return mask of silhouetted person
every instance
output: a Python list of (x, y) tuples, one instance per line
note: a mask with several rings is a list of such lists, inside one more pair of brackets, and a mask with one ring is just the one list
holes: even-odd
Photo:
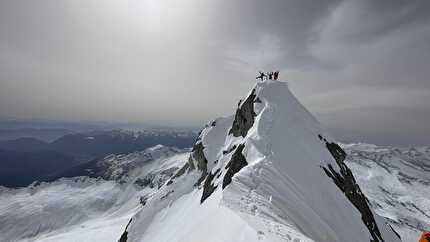
[(273, 72), (269, 72), (270, 73), (267, 73), (269, 81), (270, 80), (272, 80), (273, 74)]
[(263, 81), (265, 76), (266, 77), (267, 77), (266, 74), (262, 73), (264, 72), (259, 71), (260, 75), (255, 78), (257, 79), (261, 79), (261, 81)]
[(277, 80), (278, 79), (279, 71), (275, 71), (274, 74), (274, 80)]

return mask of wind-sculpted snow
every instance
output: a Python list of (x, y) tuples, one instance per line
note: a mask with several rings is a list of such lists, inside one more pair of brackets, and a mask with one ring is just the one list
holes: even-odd
[[(365, 196), (360, 193), (360, 201), (367, 205), (365, 219), (360, 205), (346, 196), (345, 191), (320, 167), (331, 167), (332, 175), (341, 174), (345, 164), (340, 167), (336, 159), (342, 152), (332, 153), (317, 135), (324, 137), (328, 144), (335, 144), (334, 140), (323, 130), (315, 119), (297, 100), (290, 92), (286, 83), (268, 80), (257, 84), (239, 106), (235, 116), (216, 120), (202, 130), (187, 166), (181, 169), (181, 175), (176, 175), (136, 214), (128, 230), (128, 241), (155, 241), (162, 242), (189, 241), (287, 241), (352, 242), (375, 241), (396, 242), (401, 240), (387, 222), (381, 217), (373, 213), (365, 200)], [(353, 183), (355, 191), (360, 191), (357, 184)], [(353, 181), (354, 177), (350, 172), (348, 179)], [(373, 239), (376, 233), (378, 240)]]

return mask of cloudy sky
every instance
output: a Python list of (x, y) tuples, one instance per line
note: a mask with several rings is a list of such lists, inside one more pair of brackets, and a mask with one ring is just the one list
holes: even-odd
[(34, 1), (6, 0), (0, 2), (0, 118), (46, 119), (76, 121), (137, 122), (175, 126), (199, 126), (216, 117), (232, 114), (238, 100), (253, 86), (256, 70), (281, 69), (281, 79), (288, 81), (293, 92), (340, 140), (395, 144), (430, 144), (430, 0), (341, 0), (337, 1), (307, 0), (120, 0), (56, 0)]

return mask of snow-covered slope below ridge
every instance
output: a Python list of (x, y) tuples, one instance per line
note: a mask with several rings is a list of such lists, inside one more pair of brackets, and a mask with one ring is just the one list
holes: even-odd
[(109, 180), (85, 177), (63, 178), (55, 182), (35, 184), (25, 188), (11, 189), (0, 187), (0, 241), (50, 241), (54, 242), (61, 241), (116, 241), (120, 236), (129, 220), (149, 197), (151, 197), (168, 178), (187, 161), (189, 154), (189, 149), (180, 150), (159, 145), (139, 152), (135, 152), (125, 155), (111, 155), (97, 162), (99, 175)]
[(313, 116), (304, 108), (290, 92), (285, 82), (265, 81), (256, 84), (245, 100), (240, 102), (235, 116), (217, 119), (203, 129), (194, 147), (188, 163), (177, 172), (146, 204), (133, 218), (119, 241), (154, 241), (161, 242), (188, 241), (310, 241), (327, 242), (400, 241), (399, 237), (386, 220), (374, 213), (356, 182), (350, 170), (344, 163), (346, 154), (320, 126)]
[[(143, 191), (136, 185), (130, 186), (138, 189), (128, 189), (127, 195), (124, 188), (133, 182), (132, 175), (113, 181), (81, 177), (72, 179), (65, 179), (51, 183), (43, 183), (39, 186), (20, 189), (7, 189), (0, 192), (0, 225), (0, 241), (15, 241), (25, 237), (24, 241), (74, 241), (78, 240), (83, 242), (116, 241), (126, 226), (132, 216), (139, 208), (138, 202), (141, 195), (155, 192), (157, 186), (166, 179), (152, 179), (154, 189), (147, 189)], [(430, 163), (430, 148), (407, 148), (385, 147), (366, 144), (346, 144), (341, 146), (348, 154), (346, 161), (353, 172), (357, 181), (370, 201), (377, 214), (389, 218), (392, 225), (401, 236), (403, 241), (417, 242), (421, 230), (429, 230), (430, 218), (426, 215), (430, 214), (430, 196), (428, 189), (430, 174), (428, 167)], [(111, 161), (114, 165), (108, 171), (120, 164), (137, 164), (144, 160), (149, 161), (150, 152), (135, 152), (128, 155), (110, 156), (100, 162), (106, 165)], [(159, 170), (169, 170), (169, 164), (179, 166), (183, 164), (188, 159), (189, 153), (183, 153), (167, 152), (161, 159), (155, 158), (153, 167), (160, 165), (166, 167)], [(210, 216), (216, 218), (215, 214), (219, 214), (220, 218), (225, 223), (237, 222), (237, 215), (227, 221), (226, 217), (229, 211), (223, 207)], [(199, 205), (199, 192), (195, 192), (181, 199), (185, 202), (191, 201), (196, 206), (202, 207), (208, 204)], [(233, 228), (247, 234), (253, 234), (246, 224), (241, 224), (245, 227)], [(178, 220), (188, 219), (191, 215), (179, 209), (178, 217), (185, 214), (186, 217)], [(170, 208), (170, 212), (175, 209), (179, 202), (174, 202)], [(119, 212), (112, 213), (113, 207), (122, 208)], [(192, 204), (188, 203), (188, 211), (194, 212)], [(164, 228), (177, 226), (164, 224)], [(115, 201), (115, 206), (108, 205)], [(152, 186), (147, 179), (148, 187)], [(260, 238), (265, 235), (259, 233)], [(147, 178), (152, 177), (143, 175)], [(161, 149), (165, 151), (170, 149)]]
[(401, 236), (403, 241), (417, 242), (422, 230), (430, 231), (430, 149), (426, 147), (407, 148), (385, 147), (366, 144), (348, 144), (342, 146), (348, 154), (346, 162), (353, 172), (359, 184), (370, 201), (376, 213), (387, 218), (396, 230)]

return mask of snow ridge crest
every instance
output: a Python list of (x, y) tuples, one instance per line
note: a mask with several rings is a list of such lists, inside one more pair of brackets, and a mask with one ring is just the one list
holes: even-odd
[[(256, 233), (246, 233), (247, 241), (292, 241), (297, 238), (303, 241), (334, 242), (354, 241), (393, 242), (401, 241), (397, 234), (384, 219), (374, 213), (356, 182), (352, 173), (344, 163), (345, 153), (290, 91), (286, 82), (266, 80), (257, 83), (239, 104), (234, 116), (216, 119), (205, 126), (199, 135), (188, 162), (160, 191), (159, 199), (163, 199), (164, 209), (167, 204), (179, 204), (176, 200), (180, 197), (199, 196), (197, 203), (187, 203), (182, 206), (194, 206), (199, 215), (194, 215), (183, 222), (191, 224), (197, 220), (202, 220), (209, 224), (215, 216), (200, 218), (201, 214), (213, 213), (218, 214), (226, 213), (232, 221), (238, 215), (242, 224)], [(147, 227), (156, 214), (154, 208), (161, 209), (159, 201), (153, 201), (155, 205), (144, 208), (130, 225), (131, 238), (141, 238), (136, 231)], [(193, 227), (186, 233), (188, 241), (193, 241), (189, 234), (199, 234), (198, 229)], [(205, 241), (217, 240), (218, 234), (209, 234)], [(239, 241), (232, 233), (229, 241)], [(224, 227), (225, 233), (234, 226)], [(139, 222), (139, 217), (144, 218), (146, 222)], [(153, 211), (151, 216), (145, 210)]]

